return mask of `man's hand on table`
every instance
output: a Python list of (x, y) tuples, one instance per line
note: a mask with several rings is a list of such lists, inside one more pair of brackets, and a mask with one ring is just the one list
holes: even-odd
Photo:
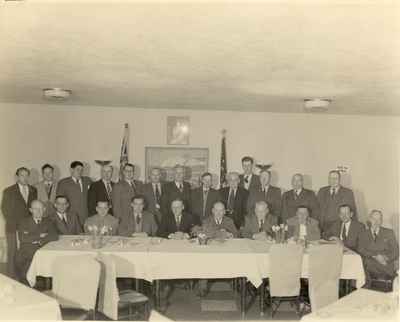
[(171, 233), (168, 237), (169, 239), (180, 240), (185, 239), (189, 239), (189, 235), (186, 233), (185, 233), (178, 231), (179, 232)]
[(382, 255), (383, 254), (379, 254), (375, 256), (372, 257), (374, 258), (382, 265), (386, 266), (387, 264), (387, 260), (386, 256)]
[(40, 238), (44, 238), (49, 234), (47, 233), (41, 233), (40, 236)]
[(261, 232), (253, 234), (253, 238), (254, 240), (258, 240), (263, 241), (272, 240), (272, 238), (268, 236), (267, 235), (265, 232)]

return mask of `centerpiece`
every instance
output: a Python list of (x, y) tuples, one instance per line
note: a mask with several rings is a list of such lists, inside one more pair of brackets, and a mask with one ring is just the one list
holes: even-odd
[(102, 248), (105, 244), (104, 237), (109, 235), (112, 231), (112, 227), (106, 226), (106, 225), (99, 227), (96, 225), (89, 225), (87, 228), (91, 236), (91, 244), (92, 248), (97, 249)]
[(286, 242), (286, 234), (288, 230), (288, 226), (284, 224), (279, 224), (281, 225), (276, 225), (272, 226), (272, 230), (274, 234), (274, 239), (275, 243), (281, 244)]

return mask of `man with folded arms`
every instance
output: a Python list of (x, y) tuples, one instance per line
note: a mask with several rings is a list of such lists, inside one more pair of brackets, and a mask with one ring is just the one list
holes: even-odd
[(365, 226), (356, 219), (354, 218), (354, 214), (352, 209), (350, 205), (345, 205), (339, 206), (339, 217), (340, 219), (333, 223), (330, 227), (324, 234), (324, 238), (329, 240), (333, 240), (340, 241), (348, 248), (354, 251), (358, 252), (361, 234), (365, 231)]
[(310, 211), (307, 206), (297, 206), (296, 216), (288, 219), (287, 221), (288, 229), (288, 233), (287, 237), (293, 239), (297, 241), (310, 241), (319, 240), (321, 237), (318, 221), (314, 219), (309, 216)]
[(219, 192), (212, 188), (212, 173), (206, 172), (201, 175), (201, 187), (191, 190), (191, 212), (193, 215), (198, 217), (200, 222), (204, 220), (207, 217), (211, 215), (211, 211), (212, 207), (216, 201), (220, 200)]
[(372, 210), (369, 216), (368, 224), (369, 228), (362, 233), (359, 244), (359, 252), (363, 258), (363, 262), (366, 275), (366, 286), (371, 287), (371, 279), (381, 279), (390, 280), (395, 278), (396, 274), (394, 262), (399, 258), (399, 250), (395, 235), (393, 230), (386, 228), (382, 226), (383, 220), (383, 213), (379, 210)]
[(184, 239), (189, 238), (192, 230), (196, 225), (200, 225), (200, 222), (198, 218), (185, 211), (184, 210), (184, 205), (183, 200), (179, 199), (175, 199), (171, 204), (171, 208), (172, 212), (166, 213), (163, 217), (159, 228), (158, 235), (161, 237), (173, 239)]
[(115, 217), (109, 214), (110, 206), (108, 200), (98, 200), (96, 208), (96, 214), (90, 217), (88, 217), (84, 225), (85, 233), (90, 233), (91, 228), (94, 227), (99, 231), (103, 229), (107, 229), (107, 233), (110, 235), (118, 235), (119, 221)]
[(68, 211), (69, 205), (69, 201), (67, 197), (62, 195), (58, 195), (55, 199), (54, 208), (55, 206), (55, 212), (48, 218), (51, 218), (59, 235), (78, 235), (83, 232), (78, 216), (74, 212)]
[(260, 201), (255, 204), (254, 212), (250, 214), (245, 217), (245, 224), (243, 228), (241, 233), (242, 237), (247, 238), (258, 240), (266, 240), (271, 238), (273, 233), (272, 226), (277, 225), (277, 218), (269, 213), (269, 208), (268, 204), (264, 201)]
[(31, 212), (32, 216), (25, 218), (20, 224), (18, 228), (18, 234), (20, 245), (17, 255), (17, 265), (21, 281), (26, 284), (29, 284), (26, 280), (26, 275), (34, 255), (37, 250), (49, 242), (58, 239), (58, 235), (53, 223), (50, 218), (43, 216), (45, 209), (44, 204), (39, 200), (33, 200), (29, 210)]
[(224, 239), (229, 238), (237, 238), (239, 234), (232, 219), (226, 216), (225, 215), (225, 206), (222, 202), (218, 201), (213, 206), (212, 211), (212, 215), (203, 221), (202, 228), (206, 235), (210, 238), (220, 238)]
[(158, 228), (153, 214), (147, 211), (144, 211), (145, 203), (145, 197), (142, 195), (135, 195), (132, 199), (131, 204), (131, 208), (128, 216), (121, 218), (119, 226), (119, 235), (129, 237), (139, 237), (156, 236)]

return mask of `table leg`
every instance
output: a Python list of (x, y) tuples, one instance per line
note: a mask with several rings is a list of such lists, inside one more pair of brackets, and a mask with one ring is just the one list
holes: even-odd
[(52, 288), (52, 279), (49, 277), (45, 277), (44, 279), (45, 285), (45, 289), (47, 290), (51, 290)]
[(154, 301), (155, 309), (159, 310), (161, 305), (160, 300), (160, 280), (155, 280), (153, 281), (154, 289)]
[(139, 279), (135, 279), (135, 291), (140, 292), (140, 280)]
[(264, 308), (265, 302), (265, 284), (264, 280), (263, 280), (261, 285), (259, 289), (260, 289), (260, 316), (263, 316), (264, 314), (265, 306)]
[(238, 280), (240, 280), (241, 296), (241, 305), (240, 303), (241, 309), (241, 316), (243, 320), (245, 318), (246, 304), (246, 279), (247, 278), (243, 277)]

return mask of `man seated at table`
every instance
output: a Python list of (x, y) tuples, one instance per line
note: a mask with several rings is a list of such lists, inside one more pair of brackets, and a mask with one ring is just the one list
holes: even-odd
[(58, 234), (51, 219), (43, 216), (45, 209), (44, 204), (39, 200), (33, 200), (29, 209), (32, 215), (22, 220), (18, 227), (18, 236), (20, 244), (17, 254), (17, 266), (20, 278), (20, 281), (28, 285), (26, 278), (26, 275), (34, 255), (37, 250), (49, 242), (58, 239)]
[(119, 226), (119, 235), (129, 237), (139, 237), (156, 236), (158, 228), (153, 213), (144, 210), (145, 206), (145, 196), (138, 194), (133, 197), (131, 201), (131, 208), (127, 217), (122, 217)]
[(321, 238), (320, 230), (318, 221), (315, 219), (310, 217), (310, 209), (306, 206), (298, 206), (296, 212), (296, 216), (292, 217), (287, 220), (288, 229), (288, 233), (287, 237), (296, 240), (296, 241), (301, 240), (313, 241)]
[(91, 232), (95, 226), (98, 231), (102, 229), (107, 230), (108, 235), (118, 235), (119, 223), (118, 219), (113, 216), (109, 214), (110, 206), (108, 200), (99, 200), (96, 204), (96, 214), (86, 219), (84, 226), (85, 233), (91, 233)]
[(381, 279), (390, 280), (395, 278), (396, 274), (394, 262), (399, 256), (399, 250), (395, 235), (393, 230), (386, 228), (382, 226), (383, 220), (383, 213), (379, 210), (372, 210), (369, 216), (368, 223), (369, 228), (364, 230), (360, 238), (359, 248), (359, 252), (363, 258), (363, 262), (366, 275), (366, 286), (371, 288), (371, 279)]
[(353, 216), (354, 214), (353, 210), (350, 205), (346, 204), (340, 206), (338, 211), (340, 219), (333, 223), (330, 227), (324, 234), (324, 238), (329, 240), (333, 240), (340, 241), (348, 248), (354, 251), (358, 252), (360, 237), (364, 230), (365, 232), (365, 226), (361, 223)]
[(193, 216), (191, 213), (184, 211), (184, 203), (182, 199), (177, 198), (172, 201), (171, 206), (171, 211), (173, 212), (168, 212), (163, 215), (158, 232), (158, 235), (161, 237), (173, 239), (180, 239), (189, 238), (193, 227), (201, 224), (197, 216)]
[(272, 226), (277, 224), (277, 217), (271, 214), (270, 215), (268, 203), (264, 201), (256, 201), (254, 212), (250, 214), (245, 217), (245, 224), (241, 232), (242, 237), (247, 238), (259, 240), (265, 240), (272, 237)]
[(202, 224), (202, 229), (209, 238), (233, 238), (231, 237), (237, 238), (239, 234), (234, 223), (232, 219), (226, 216), (225, 215), (225, 206), (223, 202), (217, 201), (213, 206), (212, 211), (212, 215), (204, 220)]
[(76, 213), (68, 211), (69, 205), (69, 201), (67, 197), (63, 195), (58, 195), (55, 199), (54, 205), (56, 210), (50, 216), (54, 223), (56, 229), (59, 235), (78, 235), (83, 232), (82, 227), (79, 221), (79, 219)]

